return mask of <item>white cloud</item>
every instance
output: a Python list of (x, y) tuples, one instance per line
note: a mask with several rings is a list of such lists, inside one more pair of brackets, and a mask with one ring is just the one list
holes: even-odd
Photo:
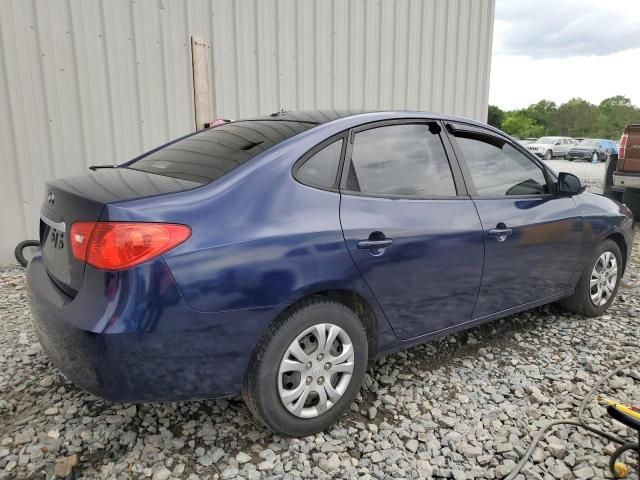
[(538, 0), (496, 0), (496, 8), (490, 94), (490, 103), (508, 109), (524, 107), (541, 99), (547, 99), (562, 103), (573, 97), (581, 97), (596, 104), (605, 98), (620, 94), (630, 97), (634, 104), (640, 104), (640, 0), (558, 0), (542, 2)]
[(494, 41), (494, 51), (500, 54), (525, 55), (534, 58), (563, 58), (581, 55), (606, 55), (633, 48), (640, 48), (640, 0), (555, 0), (551, 2), (542, 2), (538, 0), (496, 0), (496, 21)]
[(606, 56), (576, 57), (557, 59), (541, 59), (533, 60), (524, 56), (497, 54), (492, 57), (490, 93), (490, 104), (497, 105), (504, 109), (510, 109), (524, 107), (543, 99), (548, 99), (560, 104), (573, 97), (581, 97), (593, 103), (599, 103), (602, 99), (619, 94), (630, 97), (633, 103), (640, 106), (640, 48)]

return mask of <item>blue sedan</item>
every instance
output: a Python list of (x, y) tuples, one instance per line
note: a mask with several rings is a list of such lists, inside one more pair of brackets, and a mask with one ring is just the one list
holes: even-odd
[(268, 117), (229, 122), (184, 137), (116, 167), (93, 167), (89, 174), (48, 182), (40, 220), (41, 251), (28, 265), (28, 285), (35, 329), (45, 352), (70, 380), (90, 392), (113, 401), (163, 401), (243, 394), (250, 411), (272, 430), (294, 437), (320, 431), (335, 423), (358, 394), (369, 360), (425, 341), (557, 300), (571, 311), (588, 316), (601, 315), (613, 301), (631, 249), (634, 223), (627, 207), (589, 192), (576, 176), (554, 172), (513, 139), (488, 125), (461, 118), (416, 112), (351, 113), (350, 112), (281, 112)]

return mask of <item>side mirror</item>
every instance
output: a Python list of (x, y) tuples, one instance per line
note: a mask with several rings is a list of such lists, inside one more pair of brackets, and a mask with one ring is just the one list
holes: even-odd
[(561, 172), (558, 176), (558, 180), (556, 184), (556, 189), (558, 194), (569, 196), (576, 195), (582, 193), (586, 190), (586, 184), (580, 178), (573, 174), (565, 172)]

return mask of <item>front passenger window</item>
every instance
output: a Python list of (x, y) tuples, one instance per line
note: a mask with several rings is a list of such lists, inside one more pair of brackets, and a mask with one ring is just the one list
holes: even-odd
[(531, 160), (506, 141), (497, 137), (480, 135), (462, 131), (455, 134), (456, 139), (470, 173), (472, 182), (478, 196), (533, 195), (537, 195), (549, 193), (547, 183), (542, 169)]

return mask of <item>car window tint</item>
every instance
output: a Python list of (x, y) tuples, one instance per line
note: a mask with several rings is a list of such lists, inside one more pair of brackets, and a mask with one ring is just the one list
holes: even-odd
[(351, 191), (377, 195), (420, 196), (456, 196), (456, 191), (450, 166), (436, 125), (418, 124), (403, 124), (386, 126), (363, 131), (355, 134), (346, 185), (346, 189)]
[(234, 122), (208, 129), (153, 152), (127, 165), (127, 168), (203, 183), (208, 183), (221, 177), (261, 153), (277, 144), (316, 125), (311, 123), (277, 120), (259, 120)]
[(470, 173), (477, 195), (483, 196), (534, 195), (548, 193), (548, 188), (542, 169), (504, 140), (496, 137), (471, 134), (464, 132), (457, 132), (456, 139)]
[(322, 149), (306, 160), (296, 173), (297, 179), (303, 183), (318, 186), (329, 188), (334, 187), (338, 169), (343, 144), (343, 140), (339, 139)]

